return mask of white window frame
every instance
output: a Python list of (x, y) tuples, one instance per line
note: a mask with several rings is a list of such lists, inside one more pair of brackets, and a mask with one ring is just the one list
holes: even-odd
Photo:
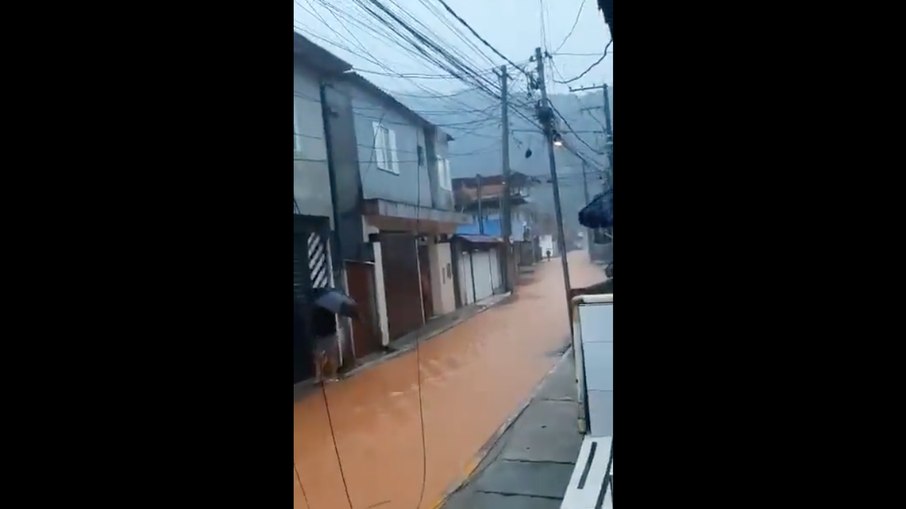
[(440, 188), (447, 191), (452, 191), (452, 180), (449, 159), (445, 158), (437, 158), (438, 176), (438, 183)]
[(396, 134), (394, 130), (379, 122), (372, 122), (374, 138), (373, 148), (375, 164), (379, 169), (396, 175), (400, 175), (398, 155), (397, 155)]

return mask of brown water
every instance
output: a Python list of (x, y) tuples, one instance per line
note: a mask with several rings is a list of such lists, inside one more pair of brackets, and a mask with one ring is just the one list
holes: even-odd
[[(426, 448), (425, 453), (427, 474), (424, 483), (424, 497), (419, 509), (436, 507), (446, 491), (458, 485), (473, 467), (480, 449), (530, 394), (558, 359), (556, 353), (569, 341), (569, 327), (559, 258), (537, 264), (536, 270), (518, 290), (514, 301), (496, 306), (421, 344), (419, 353)], [(337, 443), (353, 508), (416, 509), (422, 483), (423, 455), (419, 415), (416, 352), (411, 351), (343, 381), (328, 385), (326, 391)], [(294, 458), (302, 483), (295, 481), (294, 509), (348, 509), (321, 391), (314, 391), (294, 404)], [(569, 256), (572, 286), (583, 286), (603, 280), (603, 271), (589, 262), (586, 252), (573, 252)]]

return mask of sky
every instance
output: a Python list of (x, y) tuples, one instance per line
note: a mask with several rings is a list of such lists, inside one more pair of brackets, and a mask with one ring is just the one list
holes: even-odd
[[(536, 65), (527, 61), (539, 46), (553, 54), (553, 69), (547, 68), (548, 77), (563, 80), (575, 77), (600, 57), (610, 39), (609, 32), (595, 0), (537, 0), (445, 0), (474, 30), (510, 60), (526, 67)], [(294, 0), (295, 30), (350, 63), (372, 82), (389, 91), (451, 93), (466, 87), (458, 80), (450, 78), (445, 71), (417, 58), (406, 50), (372, 33), (381, 24), (355, 3), (371, 4), (371, 0)], [(380, 0), (383, 4), (424, 33), (433, 32), (434, 41), (446, 48), (452, 48), (466, 55), (476, 68), (488, 71), (489, 79), (498, 80), (489, 70), (507, 62), (484, 45), (444, 9), (439, 0)], [(583, 77), (567, 86), (548, 81), (549, 93), (569, 94), (569, 88), (613, 83), (613, 43), (606, 58)], [(449, 27), (453, 27), (491, 59), (482, 56)], [(366, 72), (388, 73), (388, 69), (394, 73), (414, 74), (408, 78)], [(575, 29), (567, 38), (575, 22)]]

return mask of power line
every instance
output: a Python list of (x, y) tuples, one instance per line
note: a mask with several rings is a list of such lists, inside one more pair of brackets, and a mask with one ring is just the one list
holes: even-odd
[[(385, 62), (371, 54), (368, 49), (355, 35), (350, 29), (343, 24), (344, 28), (356, 42), (359, 48), (359, 51), (351, 51), (348, 46), (337, 46), (364, 58), (374, 64), (386, 69), (387, 67)], [(418, 54), (414, 52), (412, 48), (408, 48), (386, 34), (381, 33), (376, 29), (378, 28), (363, 24), (358, 20), (343, 15), (356, 24), (365, 31), (370, 33), (379, 38), (396, 45), (417, 58), (421, 58)], [(342, 40), (349, 43), (348, 39), (334, 29), (318, 14), (307, 9), (296, 0), (296, 4), (322, 21), (325, 26)], [(338, 10), (323, 0), (318, 0), (322, 7), (327, 9), (336, 20), (341, 23), (337, 14), (343, 12)], [(431, 79), (438, 76), (434, 75), (423, 79)], [(379, 73), (379, 71), (364, 71), (367, 72)], [(436, 36), (436, 34), (426, 27), (432, 34)], [(424, 78), (421, 76), (414, 76), (420, 78)], [(421, 73), (411, 73), (414, 74), (423, 74)], [(310, 1), (306, 0), (310, 5)], [(313, 5), (311, 9), (315, 9)]]
[(495, 53), (524, 74), (528, 75), (528, 72), (526, 71), (504, 55), (482, 37), (443, 0), (438, 0), (450, 14), (451, 14), (461, 23), (477, 38), (486, 46), (491, 49)]
[(344, 490), (350, 509), (353, 509), (353, 505), (351, 499), (342, 463), (338, 449), (335, 433), (325, 387), (323, 378), (320, 385), (322, 395), (325, 406), (326, 415), (328, 420), (333, 446), (338, 464), (342, 482), (343, 482)]
[[(409, 35), (402, 33), (378, 12), (364, 4), (365, 0), (355, 0), (359, 5), (376, 19), (409, 43), (427, 59), (442, 69), (468, 83), (472, 84), (495, 98), (494, 89), (495, 83), (491, 80), (482, 77), (473, 69), (442, 47), (408, 24), (395, 13), (378, 0), (366, 0), (373, 5), (406, 31)], [(425, 47), (442, 57), (443, 61), (436, 56), (430, 55)]]
[(576, 15), (574, 23), (568, 33), (557, 48), (555, 49), (553, 53), (558, 52), (564, 45), (573, 33), (577, 25), (584, 7), (586, 0), (582, 0), (582, 2)]
[(310, 509), (310, 504), (308, 500), (307, 495), (302, 482), (300, 474), (297, 467), (295, 463), (293, 465), (296, 477), (298, 482), (304, 499), (306, 503), (306, 506)]
[(406, 73), (384, 72), (380, 71), (355, 68), (354, 71), (365, 73), (378, 75), (400, 77), (414, 79), (459, 79), (454, 76), (446, 74), (432, 74), (410, 73)]
[(596, 154), (602, 155), (604, 154), (593, 147), (578, 135), (569, 122), (563, 114), (550, 102), (550, 107), (553, 112), (561, 119), (562, 119), (569, 130), (570, 131), (564, 134), (571, 134), (583, 144)]
[[(453, 157), (468, 156), (491, 152), (497, 150), (491, 150), (491, 145), (482, 149), (477, 149), (473, 151), (459, 153), (449, 152), (445, 155), (448, 157)], [(294, 136), (318, 140), (324, 140), (324, 137), (298, 133), (294, 133)], [(299, 158), (295, 160), (301, 160), (313, 162), (326, 162), (328, 159), (311, 159)], [(396, 152), (414, 154), (418, 154), (418, 150), (412, 151), (414, 150), (397, 149)], [(376, 146), (358, 143), (357, 146), (374, 150)], [(399, 162), (416, 162), (419, 160), (400, 160)]]
[[(597, 57), (601, 55), (601, 53), (582, 53), (560, 52), (556, 52), (556, 51), (551, 54), (557, 56), (567, 56), (584, 57), (588, 57), (592, 56)], [(612, 50), (604, 54), (613, 54)]]
[[(402, 34), (385, 19), (368, 6), (357, 0), (355, 2), (356, 6), (365, 13), (380, 21), (381, 25), (366, 25), (343, 10), (338, 10), (333, 6), (320, 0), (323, 6), (327, 8), (341, 24), (345, 24), (339, 20), (339, 16), (384, 40), (401, 48), (419, 59), (424, 59), (433, 65), (438, 66), (449, 72), (451, 71), (436, 59), (429, 55), (413, 40)], [(426, 92), (432, 97), (445, 97), (450, 101), (463, 106), (464, 104), (452, 97), (461, 93), (451, 94), (442, 94), (419, 83), (413, 79), (400, 74), (378, 59), (372, 59), (378, 66), (386, 70), (391, 74), (411, 82), (420, 89)], [(378, 31), (377, 26), (383, 26), (399, 38), (411, 44), (417, 51), (402, 44), (399, 40)], [(344, 47), (328, 41), (332, 44), (350, 52), (349, 47)], [(401, 94), (420, 97), (422, 95)], [(349, 27), (344, 27), (349, 32)], [(370, 55), (366, 49), (365, 53)], [(465, 104), (466, 108), (471, 107)], [(468, 80), (463, 80), (471, 84)]]
[[(437, 123), (425, 120), (430, 124), (436, 127), (454, 127), (464, 125), (473, 125), (479, 122), (483, 123), (493, 120), (500, 120), (497, 116), (491, 115), (488, 116), (461, 122), (441, 123)], [(356, 112), (371, 111), (380, 111), (385, 112), (389, 108), (375, 107), (353, 107), (352, 110)], [(320, 100), (299, 92), (294, 92), (294, 97), (299, 97), (308, 101), (320, 103)], [(411, 125), (411, 123), (388, 121), (386, 123), (391, 124), (407, 126)], [(417, 114), (429, 116), (432, 114), (416, 110), (410, 110)], [(363, 114), (360, 117), (373, 120), (377, 118)], [(489, 111), (492, 107), (483, 108)], [(471, 110), (476, 112), (483, 110)], [(454, 111), (449, 113), (456, 113)]]
[(477, 54), (481, 55), (486, 60), (493, 66), (497, 63), (488, 56), (470, 39), (458, 28), (455, 22), (450, 22), (443, 12), (439, 10), (436, 6), (430, 3), (426, 0), (419, 0), (419, 2), (437, 18), (446, 27)]
[(614, 40), (611, 38), (606, 47), (605, 48), (604, 52), (599, 59), (592, 64), (584, 71), (577, 76), (571, 79), (563, 81), (559, 81), (555, 80), (555, 82), (562, 84), (568, 84), (576, 81), (584, 76), (589, 72), (596, 66), (601, 63), (608, 54), (607, 50)]

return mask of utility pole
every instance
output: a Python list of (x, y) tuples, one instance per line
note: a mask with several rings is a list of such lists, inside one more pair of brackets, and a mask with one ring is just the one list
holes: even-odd
[[(558, 233), (558, 246), (560, 253), (568, 312), (567, 316), (571, 318), (570, 292), (571, 288), (568, 265), (563, 221), (553, 142), (553, 115), (549, 103), (545, 84), (544, 67), (541, 47), (535, 49), (535, 58), (537, 65), (539, 86), (541, 94), (541, 111), (539, 111), (545, 133), (548, 148), (549, 162)], [(570, 319), (570, 326), (572, 329), (572, 323)]]
[[(582, 159), (582, 175), (584, 198), (584, 203), (589, 203), (590, 201), (587, 178), (587, 163)], [(592, 231), (590, 228), (586, 228), (586, 248), (591, 258), (592, 244)]]
[[(331, 142), (333, 138), (330, 134), (332, 130), (330, 110), (327, 94), (327, 90), (331, 85), (323, 80), (319, 85), (319, 97), (322, 107), (322, 121), (325, 134), (324, 138), (327, 155), (328, 173), (332, 211), (333, 228), (331, 232), (329, 244), (330, 248), (329, 264), (333, 277), (334, 287), (348, 293), (344, 263), (342, 238), (340, 234), (341, 226), (339, 207), (338, 190), (336, 179), (336, 170), (334, 164), (335, 157), (333, 153), (334, 147)], [(337, 315), (338, 333), (338, 362), (341, 367), (354, 367), (356, 363), (354, 347), (352, 339), (352, 324), (350, 320)]]
[(503, 277), (503, 283), (505, 291), (511, 291), (515, 288), (511, 280), (510, 263), (510, 241), (512, 226), (511, 222), (510, 191), (509, 137), (508, 106), (507, 72), (506, 65), (501, 65), (500, 70), (502, 107), (501, 112), (502, 134), (502, 177), (503, 181), (501, 203), (502, 220), (501, 225), (504, 247), (502, 258), (503, 269), (501, 273)]
[(608, 170), (604, 176), (608, 186), (612, 184), (613, 161), (612, 124), (611, 120), (610, 103), (608, 90), (609, 88), (606, 83), (599, 86), (592, 86), (576, 88), (570, 88), (570, 92), (575, 92), (602, 89), (604, 96), (604, 101), (603, 106), (599, 106), (582, 108), (583, 112), (591, 110), (599, 110), (603, 109), (605, 114), (604, 132), (605, 138), (605, 149), (609, 165)]
[(482, 207), (482, 178), (480, 174), (476, 174), (477, 184), (477, 190), (478, 210), (478, 214), (479, 234), (484, 234), (483, 214)]
[(607, 178), (608, 184), (612, 186), (613, 164), (613, 149), (612, 126), (611, 118), (610, 103), (607, 84), (603, 84), (604, 100), (605, 128), (606, 151), (609, 165)]

